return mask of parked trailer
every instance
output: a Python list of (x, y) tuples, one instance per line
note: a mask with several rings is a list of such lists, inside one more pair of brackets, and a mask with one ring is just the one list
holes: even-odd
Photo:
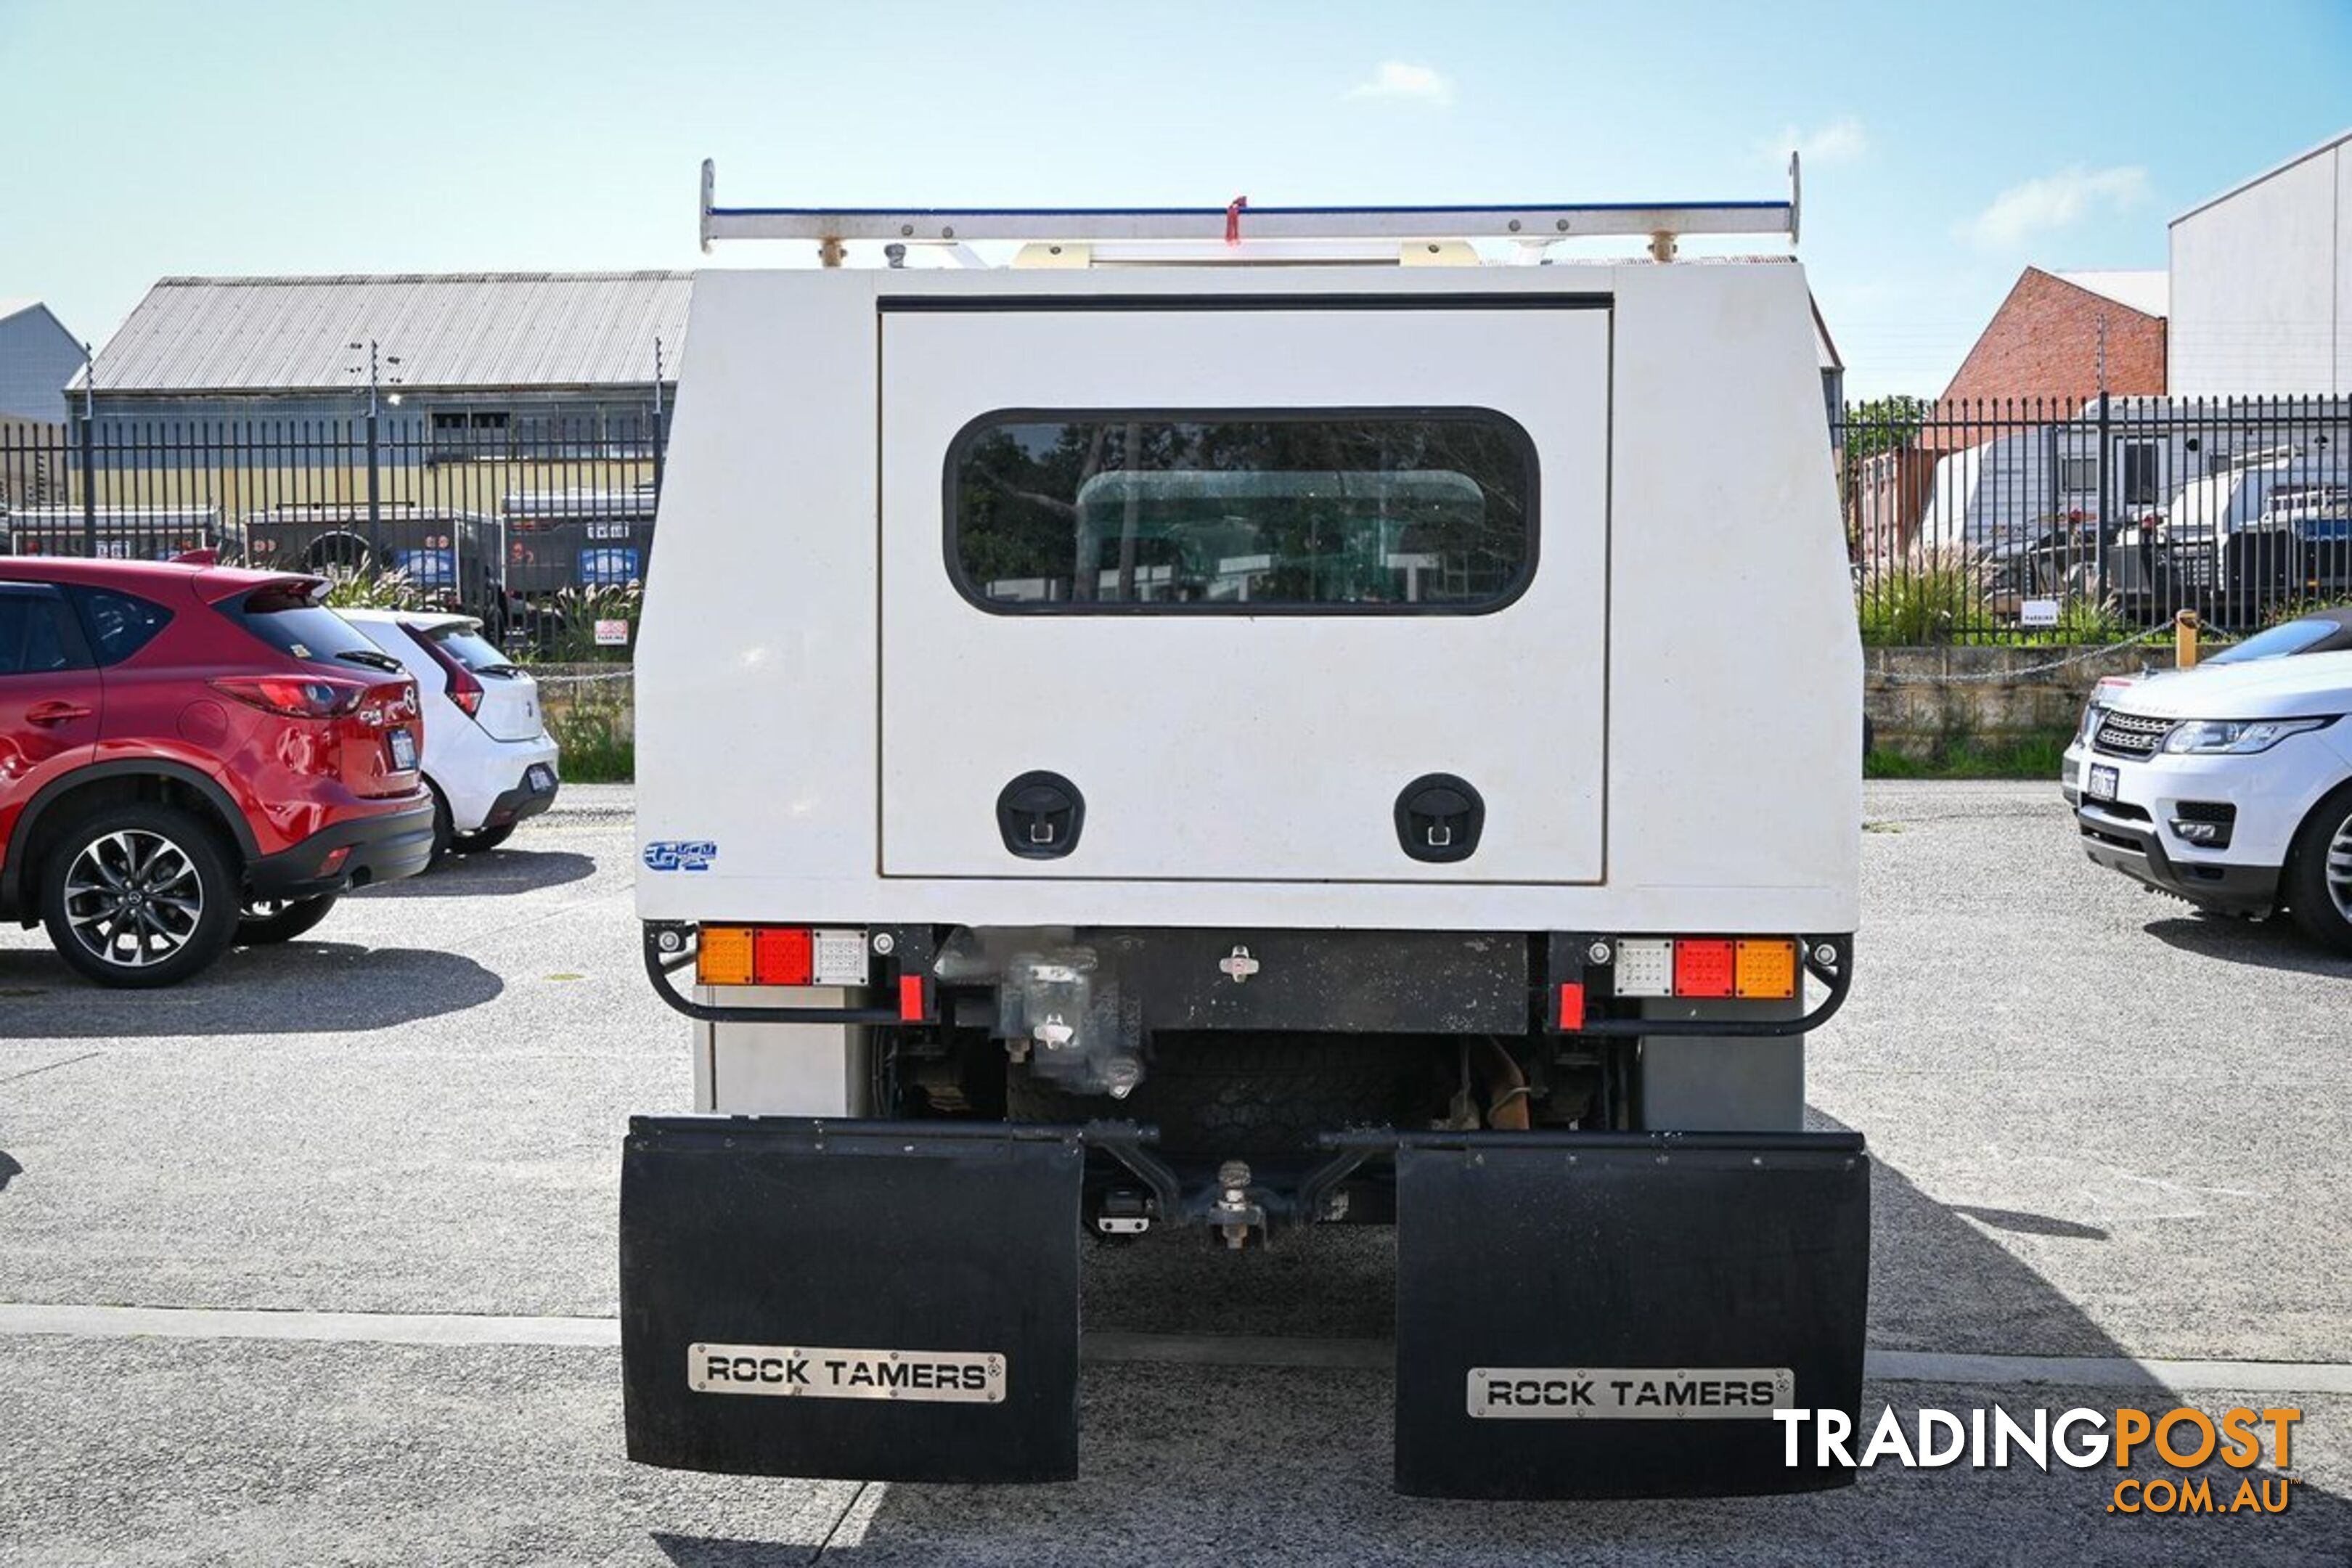
[(110, 559), (160, 561), (197, 551), (213, 550), (225, 563), (242, 560), (247, 547), (244, 527), (234, 519), (225, 521), (215, 506), (101, 506), (87, 510), (73, 504), (0, 510), (0, 525), (8, 552), (18, 555), (95, 556)]
[(898, 214), (715, 208), (706, 184), (705, 236), (879, 241), (1034, 241), (1011, 268), (717, 270), (699, 276), (638, 654), (640, 909), (648, 979), (692, 1024), (696, 1113), (635, 1118), (624, 1146), (620, 1247), (627, 1447), (643, 1463), (733, 1473), (968, 1482), (1066, 1479), (1077, 1469), (1078, 1247), (1171, 1227), (1252, 1249), (1313, 1224), (1393, 1224), (1397, 1256), (1395, 1481), (1422, 1496), (1530, 1498), (1778, 1492), (1845, 1485), (1849, 1469), (1784, 1459), (1781, 1408), (1859, 1410), (1869, 1243), (1868, 1161), (1859, 1134), (1804, 1130), (1803, 1043), (1847, 994), (1858, 914), (1861, 663), (1801, 269), (1793, 264), (1478, 266), (1470, 240), (1595, 233), (1795, 232), (1794, 206)]
[(506, 581), (509, 591), (530, 599), (571, 591), (622, 588), (643, 582), (651, 556), (656, 500), (653, 486), (647, 484), (619, 490), (574, 489), (520, 492), (505, 496), (500, 510), (506, 525)]
[(248, 514), (246, 524), (253, 563), (266, 567), (319, 573), (402, 574), (436, 606), (462, 610), (502, 627), (509, 609), (499, 570), (504, 552), (499, 520), (467, 510), (403, 502), (382, 505), (372, 514), (365, 503), (277, 506)]

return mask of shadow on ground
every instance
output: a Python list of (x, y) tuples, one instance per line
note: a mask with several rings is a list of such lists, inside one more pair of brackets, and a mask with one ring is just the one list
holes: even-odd
[(2337, 954), (2310, 939), (2287, 915), (2280, 914), (2260, 921), (2239, 919), (2172, 916), (2147, 922), (2144, 928), (2149, 934), (2180, 951), (2221, 961), (2288, 973), (2352, 978), (2352, 957)]
[(582, 880), (595, 872), (597, 863), (590, 856), (571, 851), (520, 851), (505, 848), (468, 855), (453, 855), (429, 872), (359, 890), (351, 897), (370, 901), (406, 898), (441, 898), (505, 896), (543, 889)]
[[(2116, 1479), (2177, 1474), (2139, 1460), (2130, 1468), (1873, 1469), (1852, 1489), (1788, 1498), (1479, 1505), (1409, 1500), (1391, 1491), (1390, 1376), (1377, 1373), (1118, 1363), (1087, 1368), (1080, 1480), (1024, 1489), (867, 1484), (823, 1546), (656, 1532), (651, 1540), (674, 1568), (764, 1568), (803, 1562), (1045, 1563), (1109, 1561), (1372, 1563), (1581, 1562), (2196, 1563), (2344, 1563), (2352, 1514), (2344, 1499), (2298, 1481), (2289, 1512), (2263, 1518), (2113, 1517), (2106, 1510)], [(1226, 1255), (1205, 1245), (1098, 1252), (1088, 1259), (1084, 1295), (1092, 1329), (1333, 1335), (1386, 1334), (1394, 1252), (1384, 1232), (1321, 1231), (1288, 1238), (1289, 1252)], [(1964, 1350), (2065, 1346), (2064, 1354), (2122, 1357), (2122, 1348), (1993, 1238), (1882, 1163), (1874, 1173), (1873, 1342)], [(1913, 1428), (1919, 1406), (1966, 1410), (1998, 1404), (2030, 1422), (2032, 1408), (2227, 1408), (2248, 1399), (2129, 1389), (2005, 1388), (1877, 1381), (1865, 1395), (1865, 1426), (1890, 1403)], [(2105, 1233), (2038, 1215), (1976, 1210), (1979, 1222), (2097, 1247)], [(2239, 1472), (2213, 1463), (2200, 1472), (2226, 1501), (2242, 1479), (2277, 1479), (2267, 1465)]]
[(361, 1033), (396, 1026), (478, 1006), (497, 997), (504, 988), (499, 976), (463, 955), (426, 950), (370, 949), (348, 943), (299, 941), (272, 947), (236, 950), (213, 968), (177, 986), (150, 991), (109, 990), (87, 984), (46, 949), (0, 951), (0, 1038), (105, 1039), (137, 1046), (163, 1037)]

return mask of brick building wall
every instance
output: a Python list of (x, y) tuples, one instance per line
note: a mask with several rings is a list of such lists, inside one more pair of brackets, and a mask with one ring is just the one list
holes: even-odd
[(2115, 395), (2160, 395), (2166, 392), (2167, 321), (2035, 268), (2027, 268), (1995, 314), (1942, 395), (1946, 404), (1989, 399), (2033, 398), (2069, 400), (2095, 397), (2100, 390), (2099, 343), (2101, 319), (2106, 321), (2106, 388)]

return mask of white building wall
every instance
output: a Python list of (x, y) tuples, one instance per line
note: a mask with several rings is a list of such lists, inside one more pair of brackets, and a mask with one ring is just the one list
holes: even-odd
[(2168, 329), (2168, 391), (2175, 396), (2327, 394), (2352, 391), (2352, 135), (2347, 135), (2175, 220), (2170, 228), (2171, 313)]
[(45, 308), (36, 305), (0, 320), (0, 415), (50, 424), (62, 423), (68, 416), (63, 386), (83, 364), (81, 347)]

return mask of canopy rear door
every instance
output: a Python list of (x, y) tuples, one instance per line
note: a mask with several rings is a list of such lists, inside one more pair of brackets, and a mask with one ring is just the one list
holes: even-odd
[[(1574, 883), (1603, 879), (1609, 315), (1604, 307), (1511, 297), (1497, 303), (1110, 309), (888, 309), (881, 328), (882, 868), (885, 876)], [(1084, 808), (1022, 853), (999, 806), (1013, 781), (1040, 772), (1065, 780)], [(1482, 821), (1401, 825), (1400, 795), (1429, 774), (1467, 784)], [(1448, 838), (1417, 858), (1404, 840)]]

